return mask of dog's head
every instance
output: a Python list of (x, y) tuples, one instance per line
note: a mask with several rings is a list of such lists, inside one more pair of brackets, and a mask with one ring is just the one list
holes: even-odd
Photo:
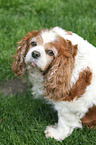
[[(18, 48), (15, 56), (13, 57), (15, 58), (12, 66), (12, 69), (16, 76), (24, 74), (26, 69), (27, 69), (30, 71), (35, 67), (45, 74), (45, 82), (48, 84), (47, 87), (45, 87), (50, 97), (53, 91), (54, 95), (57, 93), (54, 93), (58, 91), (60, 92), (61, 91), (61, 94), (64, 95), (65, 90), (68, 89), (71, 76), (74, 65), (75, 56), (77, 52), (77, 46), (72, 45), (71, 41), (66, 40), (60, 36), (52, 29), (50, 30), (32, 31), (32, 32), (27, 34), (27, 36), (23, 38), (20, 42), (20, 46)], [(63, 84), (63, 93), (60, 88), (61, 85), (62, 86)], [(59, 88), (60, 89), (55, 90), (58, 86)]]
[(16, 76), (18, 76), (24, 74), (26, 69), (29, 68), (27, 69), (31, 68), (36, 67), (42, 71), (45, 71), (52, 62), (57, 56), (58, 55), (58, 51), (55, 47), (54, 42), (57, 40), (56, 35), (56, 34), (51, 31), (47, 30), (43, 30), (41, 31), (32, 31), (32, 32), (27, 34), (27, 36), (23, 38), (20, 42), (20, 46), (19, 46), (15, 55), (14, 56), (14, 61), (12, 67), (12, 69)]

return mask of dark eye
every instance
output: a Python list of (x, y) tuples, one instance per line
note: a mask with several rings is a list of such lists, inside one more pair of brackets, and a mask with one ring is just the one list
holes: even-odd
[(47, 50), (46, 53), (51, 56), (55, 55), (54, 54), (52, 50)]
[(37, 44), (34, 40), (33, 42), (31, 42), (32, 47), (33, 46), (37, 46)]

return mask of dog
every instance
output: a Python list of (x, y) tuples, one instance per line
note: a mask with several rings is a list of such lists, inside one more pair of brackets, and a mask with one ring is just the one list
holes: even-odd
[(22, 39), (19, 43), (20, 43), (13, 60), (12, 69), (16, 76), (23, 75), (25, 74), (26, 70), (28, 71), (29, 79), (33, 85), (32, 90), (32, 94), (37, 98), (43, 95), (45, 99), (52, 103), (55, 109), (58, 113), (58, 123), (52, 126), (47, 126), (45, 131), (45, 135), (48, 139), (50, 137), (55, 139), (60, 142), (70, 135), (75, 128), (82, 128), (82, 124), (93, 127), (96, 127), (96, 48), (92, 45), (86, 40), (76, 34), (58, 27), (55, 27), (49, 30), (45, 29), (38, 31), (34, 31), (30, 32), (24, 37)]

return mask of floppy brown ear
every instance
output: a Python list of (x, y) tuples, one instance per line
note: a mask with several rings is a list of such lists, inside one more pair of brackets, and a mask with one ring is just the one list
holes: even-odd
[(57, 48), (59, 52), (58, 56), (55, 59), (52, 64), (52, 66), (49, 70), (47, 74), (45, 76), (45, 96), (50, 96), (46, 98), (51, 99), (53, 99), (51, 100), (57, 101), (59, 100), (68, 94), (68, 90), (70, 86), (70, 82), (72, 73), (74, 67), (75, 57), (77, 53), (77, 46), (72, 45), (71, 41), (67, 41), (62, 38), (62, 39), (59, 40), (58, 48)]
[(15, 74), (16, 76), (23, 75), (25, 73), (26, 67), (25, 61), (25, 57), (29, 49), (29, 42), (31, 38), (36, 36), (39, 32), (40, 31), (33, 31), (29, 33), (24, 37), (22, 39), (19, 43), (20, 43), (19, 47), (17, 49), (16, 54), (13, 56), (14, 60), (13, 58), (12, 70)]

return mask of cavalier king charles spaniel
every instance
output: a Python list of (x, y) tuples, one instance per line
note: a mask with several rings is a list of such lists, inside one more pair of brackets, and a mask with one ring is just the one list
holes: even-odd
[(43, 95), (45, 99), (51, 102), (58, 113), (58, 123), (53, 126), (46, 126), (45, 134), (48, 139), (50, 137), (55, 139), (60, 142), (70, 135), (75, 128), (82, 128), (82, 124), (93, 127), (96, 127), (96, 48), (88, 42), (76, 34), (58, 27), (56, 27), (49, 30), (45, 29), (38, 31), (33, 31), (29, 33), (22, 39), (14, 57), (13, 63), (12, 65), (12, 69), (16, 76), (23, 75), (28, 70), (29, 79), (33, 86), (32, 89), (32, 94), (37, 98)]

